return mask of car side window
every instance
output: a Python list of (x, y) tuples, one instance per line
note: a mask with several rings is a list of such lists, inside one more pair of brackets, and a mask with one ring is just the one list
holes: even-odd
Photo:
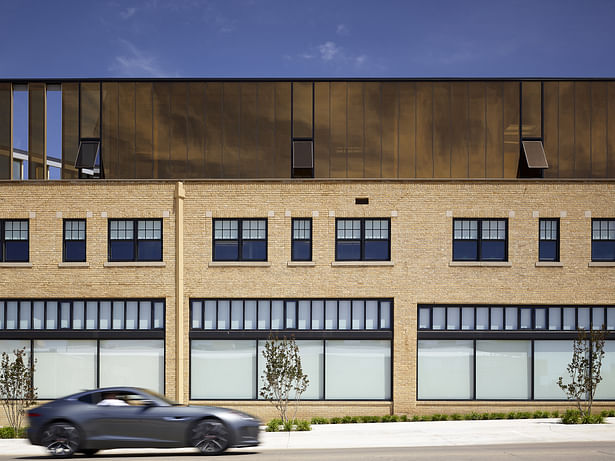
[(99, 400), (100, 402), (100, 395), (96, 393), (91, 393), (82, 396), (78, 398), (78, 400), (84, 403), (90, 404), (94, 404), (98, 403)]

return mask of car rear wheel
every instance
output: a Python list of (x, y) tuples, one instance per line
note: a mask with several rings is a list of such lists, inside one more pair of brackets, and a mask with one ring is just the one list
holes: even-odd
[(77, 451), (80, 440), (78, 428), (67, 422), (57, 422), (48, 426), (43, 432), (41, 440), (42, 443), (53, 457), (64, 458), (70, 457)]
[(197, 423), (192, 432), (192, 444), (204, 455), (215, 455), (223, 452), (229, 447), (229, 432), (225, 425), (220, 420), (214, 419), (206, 419)]

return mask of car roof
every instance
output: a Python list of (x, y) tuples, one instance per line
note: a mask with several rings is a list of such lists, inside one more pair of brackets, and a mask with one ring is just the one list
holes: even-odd
[(86, 390), (73, 394), (63, 397), (62, 399), (72, 400), (77, 399), (85, 395), (96, 393), (115, 392), (125, 392), (150, 393), (145, 389), (136, 387), (124, 386), (115, 386), (111, 387), (108, 387)]

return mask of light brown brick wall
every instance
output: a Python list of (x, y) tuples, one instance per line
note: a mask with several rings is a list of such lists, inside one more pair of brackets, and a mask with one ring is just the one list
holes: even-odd
[[(311, 402), (302, 404), (301, 415), (381, 414), (390, 412), (412, 414), (544, 408), (537, 402), (416, 402), (416, 321), (417, 303), (570, 304), (612, 304), (615, 292), (615, 267), (589, 267), (591, 246), (591, 217), (615, 217), (615, 183), (594, 181), (551, 182), (547, 181), (256, 181), (187, 181), (184, 208), (184, 294), (180, 305), (184, 310), (184, 326), (181, 339), (184, 349), (184, 399), (189, 399), (189, 298), (194, 297), (394, 297), (393, 402)], [(37, 216), (30, 220), (31, 268), (0, 268), (0, 297), (157, 297), (166, 298), (166, 394), (175, 396), (175, 226), (174, 199), (175, 183), (162, 181), (87, 181), (0, 183), (0, 218), (27, 218), (32, 211)], [(165, 267), (103, 267), (107, 257), (107, 219), (100, 216), (103, 211), (110, 217), (161, 217), (166, 210), (171, 216), (163, 219)], [(509, 217), (509, 267), (451, 267), (453, 217)], [(268, 267), (210, 267), (212, 248), (212, 217), (268, 217)], [(391, 266), (335, 266), (335, 217), (391, 217)], [(62, 220), (55, 216), (60, 210), (64, 217), (85, 217), (88, 210), (94, 215), (87, 220), (89, 268), (58, 268), (62, 252)], [(534, 210), (542, 217), (561, 217), (561, 267), (535, 267), (537, 255), (538, 218), (533, 217)], [(291, 217), (313, 217), (313, 267), (290, 267)], [(212, 402), (241, 408), (266, 417), (272, 416), (272, 408), (265, 402), (223, 402)], [(355, 205), (355, 197), (369, 197), (369, 205)], [(548, 408), (560, 407), (565, 404), (549, 403)]]

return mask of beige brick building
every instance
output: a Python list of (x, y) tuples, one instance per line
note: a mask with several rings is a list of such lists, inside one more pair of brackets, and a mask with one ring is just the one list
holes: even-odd
[[(0, 82), (0, 128), (8, 121), (13, 130), (0, 131), (0, 154), (7, 153), (0, 188), (0, 350), (26, 347), (38, 361), (35, 383), (43, 400), (87, 388), (118, 384), (147, 386), (183, 403), (229, 405), (269, 419), (274, 409), (259, 396), (263, 341), (272, 333), (297, 337), (311, 384), (300, 407), (300, 416), (443, 413), (566, 408), (568, 404), (554, 381), (564, 374), (577, 328), (615, 327), (615, 189), (609, 112), (613, 82), (503, 81), (406, 82), (302, 81), (293, 82), (155, 81), (61, 82), (62, 145), (59, 163), (48, 154), (46, 130), (36, 133), (36, 110), (29, 113), (28, 149), (16, 148), (15, 91), (28, 91), (30, 102), (58, 88), (34, 81), (25, 89), (12, 82)], [(608, 340), (597, 406), (612, 406), (615, 397), (615, 341)], [(32, 179), (56, 167), (63, 180)], [(173, 105), (175, 92), (193, 95), (180, 109)], [(572, 96), (573, 134), (566, 126)], [(34, 152), (41, 133), (43, 151)]]

